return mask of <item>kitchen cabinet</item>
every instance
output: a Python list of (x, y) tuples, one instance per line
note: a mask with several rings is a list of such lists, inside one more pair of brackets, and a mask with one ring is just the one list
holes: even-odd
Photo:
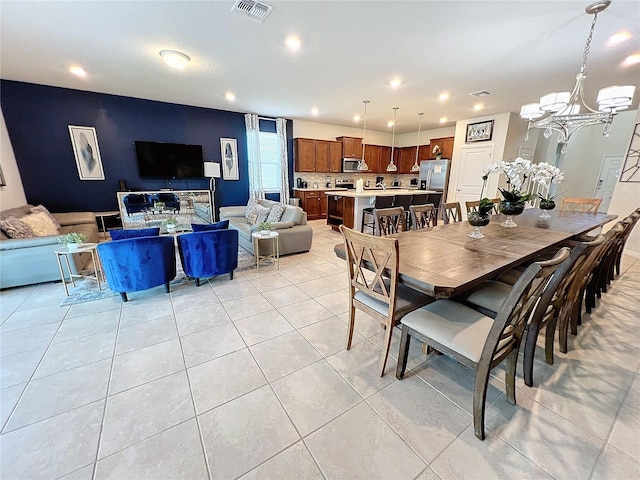
[(327, 217), (327, 199), (326, 190), (306, 190), (294, 189), (294, 197), (299, 198), (300, 200), (300, 206), (307, 214), (307, 219), (310, 220), (322, 219)]
[(326, 191), (321, 191), (320, 194), (320, 218), (326, 218), (327, 216), (327, 207), (328, 209), (327, 196), (325, 192)]
[(361, 158), (362, 154), (362, 138), (348, 137), (337, 137), (336, 140), (342, 143), (342, 154), (343, 158)]
[(337, 173), (341, 172), (342, 162), (342, 143), (335, 141), (330, 141), (300, 138), (294, 139), (294, 168), (296, 172), (310, 172)]
[(412, 167), (415, 162), (416, 147), (404, 147), (400, 149), (400, 156), (398, 165), (398, 173), (409, 174)]
[(365, 144), (365, 161), (369, 167), (367, 171), (372, 173), (379, 172), (380, 164), (380, 147), (376, 145), (369, 145)]
[(442, 158), (448, 159), (452, 158), (454, 142), (454, 137), (445, 137), (439, 138), (430, 139), (429, 159), (435, 159), (437, 156), (433, 153), (433, 149), (437, 144), (441, 147), (443, 155)]

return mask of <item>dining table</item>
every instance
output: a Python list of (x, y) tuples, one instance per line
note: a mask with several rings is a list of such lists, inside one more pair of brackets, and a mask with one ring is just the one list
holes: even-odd
[[(537, 257), (544, 251), (560, 246), (568, 241), (615, 220), (617, 216), (604, 213), (588, 213), (561, 211), (550, 211), (550, 218), (540, 218), (541, 210), (532, 208), (513, 218), (518, 227), (506, 228), (499, 224), (507, 218), (501, 214), (493, 215), (490, 223), (481, 230), (485, 237), (478, 239), (467, 237), (473, 229), (467, 222), (457, 222), (393, 234), (388, 237), (397, 239), (399, 244), (399, 282), (409, 287), (436, 298), (451, 298), (462, 294), (488, 279), (494, 278), (503, 272)], [(338, 257), (346, 259), (344, 244), (336, 244), (334, 251)]]

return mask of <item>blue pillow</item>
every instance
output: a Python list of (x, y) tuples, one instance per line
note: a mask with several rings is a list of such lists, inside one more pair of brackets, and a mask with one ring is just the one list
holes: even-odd
[(209, 231), (214, 230), (224, 230), (228, 229), (229, 225), (229, 219), (215, 223), (209, 224), (191, 224), (193, 232)]
[(109, 232), (112, 240), (118, 240), (131, 238), (153, 236), (159, 236), (160, 228), (147, 228), (143, 229), (133, 229), (111, 230)]

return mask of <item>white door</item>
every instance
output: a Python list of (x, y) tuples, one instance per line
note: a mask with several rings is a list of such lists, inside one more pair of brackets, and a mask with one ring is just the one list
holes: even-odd
[(602, 200), (599, 210), (601, 212), (607, 212), (620, 171), (623, 159), (623, 156), (605, 156), (601, 168), (594, 194), (594, 198), (601, 198)]
[(456, 196), (456, 201), (460, 202), (463, 212), (466, 212), (465, 201), (475, 201), (479, 200), (483, 182), (482, 177), (484, 168), (491, 164), (493, 148), (492, 146), (486, 146), (482, 147), (462, 147), (460, 164), (457, 177)]

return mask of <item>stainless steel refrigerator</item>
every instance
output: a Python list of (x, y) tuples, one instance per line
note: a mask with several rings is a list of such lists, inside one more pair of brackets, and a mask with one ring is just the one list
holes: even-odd
[(446, 198), (450, 168), (450, 160), (446, 159), (442, 159), (438, 160), (428, 160), (420, 162), (419, 183), (419, 188), (423, 190), (431, 190), (441, 192), (443, 192), (443, 198)]

